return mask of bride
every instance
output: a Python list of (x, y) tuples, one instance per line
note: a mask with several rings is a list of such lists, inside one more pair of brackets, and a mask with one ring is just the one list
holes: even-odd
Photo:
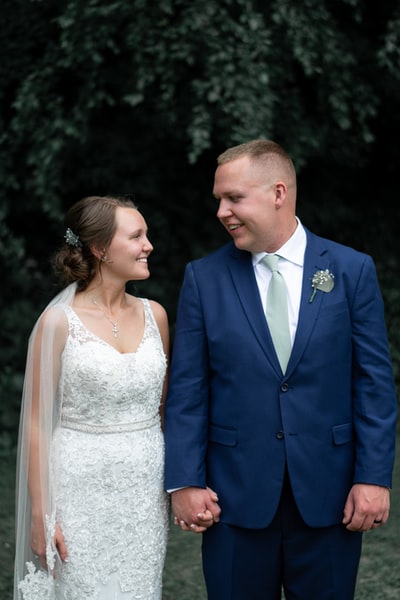
[(169, 521), (168, 499), (163, 487), (164, 444), (161, 418), (169, 351), (168, 319), (164, 308), (156, 302), (126, 294), (125, 287), (129, 280), (143, 280), (149, 277), (148, 258), (153, 248), (148, 238), (145, 219), (130, 200), (98, 196), (84, 198), (73, 206), (66, 215), (65, 243), (55, 256), (55, 267), (66, 287), (53, 300), (39, 318), (32, 332), (29, 343), (19, 437), (17, 523), (14, 592), (14, 600), (160, 600)]

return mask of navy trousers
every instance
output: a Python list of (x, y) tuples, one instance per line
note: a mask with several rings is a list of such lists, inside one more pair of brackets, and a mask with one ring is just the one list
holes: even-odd
[(267, 528), (259, 530), (242, 529), (221, 522), (214, 525), (203, 534), (202, 550), (203, 558), (203, 568), (209, 600), (281, 600), (283, 588), (286, 600), (353, 600), (361, 551), (362, 533), (347, 531), (342, 524), (324, 528), (310, 528), (303, 521), (296, 506), (287, 476), (278, 509), (272, 522)]

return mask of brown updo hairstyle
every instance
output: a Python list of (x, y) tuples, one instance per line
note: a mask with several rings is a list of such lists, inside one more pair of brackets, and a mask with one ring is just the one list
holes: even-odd
[(115, 214), (117, 206), (138, 209), (131, 199), (127, 197), (97, 196), (90, 196), (82, 199), (73, 205), (65, 215), (65, 227), (71, 229), (73, 233), (79, 240), (79, 245), (75, 246), (65, 243), (55, 255), (53, 261), (53, 268), (59, 279), (65, 284), (76, 282), (78, 291), (84, 291), (93, 279), (102, 263), (93, 254), (90, 247), (107, 250), (115, 233), (116, 226), (115, 221)]

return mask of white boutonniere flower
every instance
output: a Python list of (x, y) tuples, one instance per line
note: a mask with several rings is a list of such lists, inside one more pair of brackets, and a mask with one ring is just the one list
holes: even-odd
[(320, 270), (315, 273), (312, 279), (312, 285), (313, 291), (309, 301), (310, 304), (312, 302), (316, 294), (317, 290), (325, 292), (330, 292), (334, 287), (334, 275), (327, 269), (323, 270)]

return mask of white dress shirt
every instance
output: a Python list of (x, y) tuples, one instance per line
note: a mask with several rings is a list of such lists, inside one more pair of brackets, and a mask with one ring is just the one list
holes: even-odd
[[(285, 244), (274, 253), (280, 256), (279, 263), (279, 269), (286, 283), (288, 295), (288, 310), (289, 324), (292, 346), (295, 335), (297, 326), (301, 295), (303, 271), (305, 249), (306, 247), (306, 233), (299, 219), (296, 217), (298, 225), (294, 233)], [(256, 279), (260, 295), (265, 313), (266, 309), (267, 292), (272, 273), (269, 268), (265, 264), (261, 262), (263, 257), (269, 253), (263, 252), (252, 254), (252, 260)]]

